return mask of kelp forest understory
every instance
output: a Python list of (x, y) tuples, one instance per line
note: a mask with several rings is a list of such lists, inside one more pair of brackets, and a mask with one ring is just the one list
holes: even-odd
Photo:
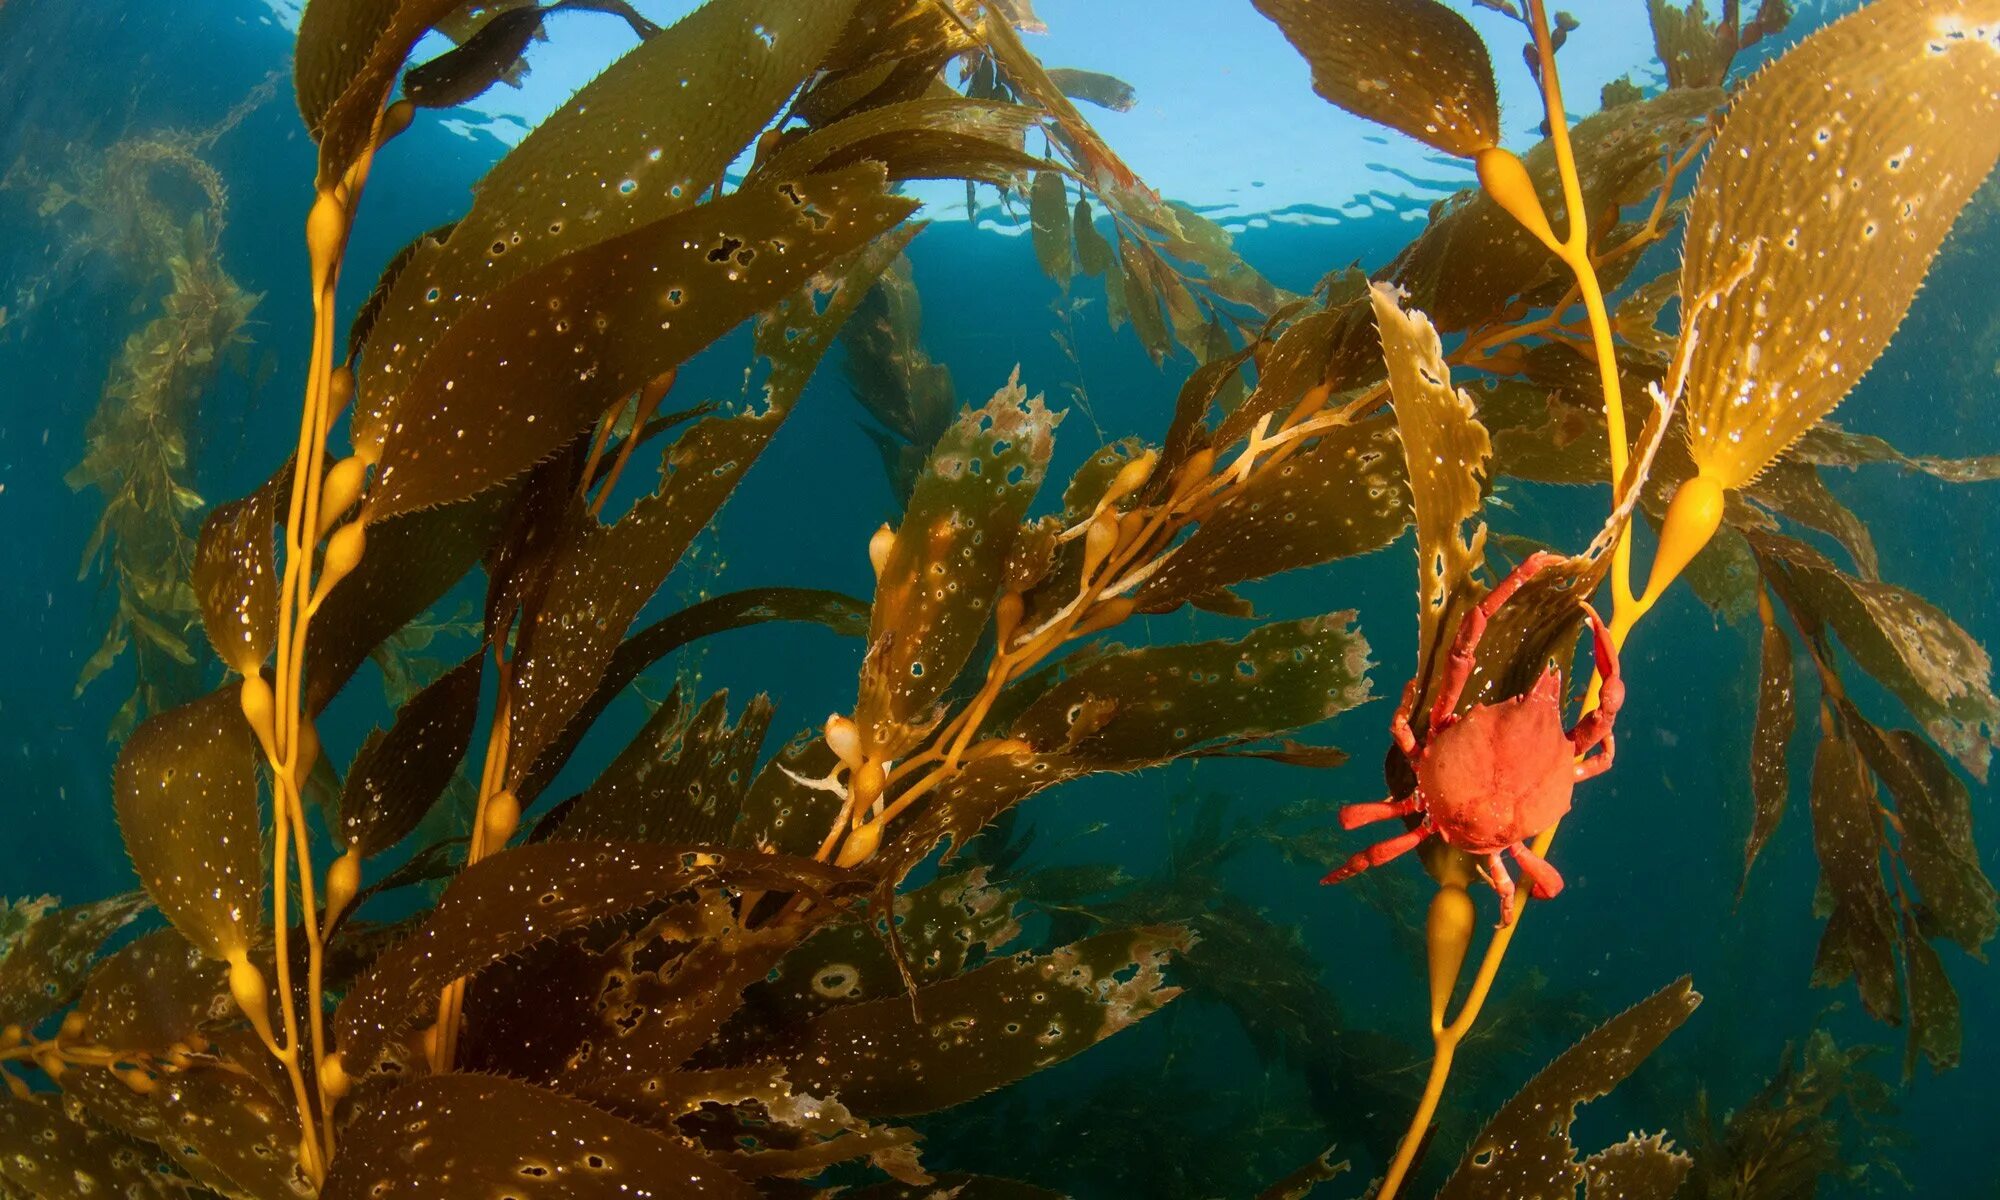
[[(155, 131), (10, 170), (1, 187), (30, 194), (56, 272), (112, 260), (135, 307), (68, 482), (102, 508), (81, 565), (111, 599), (78, 691), (128, 678), (109, 796), (137, 886), (93, 903), (23, 895), (0, 910), (0, 1197), (274, 1200), (1133, 1196), (1782, 1199), (1908, 1192), (1898, 1104), (1951, 1072), (1984, 1024), (1960, 1001), (2000, 923), (1973, 829), (2000, 724), (1989, 655), (1953, 616), (1902, 583), (1831, 477), (1909, 488), (2000, 479), (2000, 435), (1941, 458), (1835, 422), (1835, 410), (1889, 348), (1936, 259), (2000, 235), (2000, 0), (1872, 0), (1839, 14), (1645, 0), (1658, 77), (1565, 96), (1563, 65), (1593, 23), (1535, 0), (1243, 0), (1303, 60), (1319, 98), (1466, 170), (1379, 270), (1316, 263), (1310, 291), (1274, 285), (1219, 223), (1154, 191), (1092, 120), (1136, 101), (1116, 76), (1042, 62), (1027, 0), (711, 0), (669, 25), (613, 0), (310, 0), (299, 19), (289, 86), (318, 163), (290, 283), (253, 294), (232, 275), (218, 239), (245, 199), (206, 157), (248, 111), (286, 95), (278, 75), (208, 128)], [(1559, 834), (1597, 820), (1712, 824), (1741, 858), (1688, 884), (1744, 897), (1792, 801), (1818, 876), (1781, 900), (1814, 920), (1810, 982), (1843, 1022), (1801, 1016), (1754, 1092), (1711, 1097), (1696, 1073), (1639, 1074), (1702, 1005), (1702, 978), (1668, 954), (1572, 996), (1542, 972), (1590, 949), (1547, 935), (1551, 910), (1671, 907), (1676, 897), (1575, 884), (1593, 869)], [(1015, 245), (1063, 297), (1042, 325), (1073, 364), (1086, 332), (1132, 340), (1157, 367), (1146, 429), (1106, 432), (1079, 379), (957, 375), (925, 347), (925, 324), (980, 320), (922, 297), (907, 253), (943, 215), (908, 194), (918, 180), (991, 199), (1029, 230)], [(898, 515), (846, 549), (874, 587), (714, 586), (720, 514), (820, 374), (851, 389), (879, 457), (825, 457), (808, 490), (885, 485)], [(493, 162), (455, 221), (400, 231), (388, 262), (348, 261), (352, 230), (402, 211), (380, 172), (408, 131), (509, 81), (531, 46), (616, 25), (637, 44)], [(1626, 746), (1686, 723), (1625, 668), (1673, 600), (1704, 618), (1675, 654), (1729, 656), (1749, 629), (1748, 697), (1717, 696), (1702, 720), (1742, 730), (1726, 789), (1608, 795)], [(802, 713), (781, 676), (732, 697), (694, 666), (709, 638), (754, 639), (786, 624), (821, 630), (853, 681), (842, 711)], [(229, 372), (294, 448), (243, 496), (202, 496), (189, 450), (208, 389)], [(1064, 853), (1047, 824), (1117, 779), (1166, 850), (1153, 874)], [(1364, 913), (1391, 951), (1314, 952), (1285, 912), (1232, 890), (1251, 861)], [(1192, 770), (1226, 759), (1295, 781), (1282, 805), (1248, 808)], [(1341, 596), (1321, 567), (1371, 555), (1398, 579), (1396, 605)], [(1514, 72), (1538, 101), (1539, 141), (1503, 148), (1498, 96)], [(1429, 1000), (1365, 1027), (1338, 1014), (1404, 977)], [(1197, 1070), (1212, 1018), (1243, 1048), (1225, 1088)], [(258, 319), (281, 305), (310, 315), (310, 344), (267, 343)], [(1274, 620), (1255, 587), (1295, 572), (1309, 611)], [(376, 714), (365, 739), (319, 735), (335, 699)], [(743, 393), (722, 399), (685, 381), (724, 359)], [(644, 723), (600, 756), (606, 716), (639, 702)], [(1068, 479), (1049, 479), (1059, 435), (1086, 451)], [(342, 274), (380, 273), (362, 304), (340, 302)]]

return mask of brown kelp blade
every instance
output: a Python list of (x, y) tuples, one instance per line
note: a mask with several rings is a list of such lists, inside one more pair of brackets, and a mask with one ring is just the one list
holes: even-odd
[(243, 498), (216, 506), (202, 524), (191, 580), (200, 605), (204, 630), (217, 655), (236, 673), (247, 676), (259, 670), (276, 642), (279, 573), (275, 539), (291, 489), (292, 473), (289, 462), (266, 483)]
[(1492, 445), (1469, 393), (1453, 387), (1437, 333), (1424, 313), (1404, 309), (1396, 288), (1377, 284), (1370, 291), (1390, 383), (1392, 404), (1403, 449), (1418, 552), (1419, 661), (1427, 661), (1443, 632), (1449, 602), (1467, 591), (1484, 560), (1484, 522), (1478, 523), (1466, 537), (1465, 524), (1478, 516), (1483, 506), (1483, 482)]
[(137, 728), (119, 755), (114, 782), (117, 821), (135, 870), (156, 905), (182, 935), (211, 958), (224, 959), (248, 949), (261, 919), (263, 872), (254, 740), (239, 707), (237, 686), (226, 685), (211, 695), (152, 717)]
[(871, 619), (870, 646), (855, 716), (868, 752), (896, 758), (912, 746), (931, 707), (960, 672), (988, 624), (1018, 527), (1043, 479), (1053, 447), (1053, 430), (1061, 417), (1019, 384), (1018, 372), (979, 409), (967, 409), (938, 442), (880, 569)]
[[(1579, 1107), (1607, 1094), (1634, 1071), (1702, 1002), (1685, 976), (1598, 1027), (1557, 1058), (1502, 1107), (1472, 1143), (1457, 1170), (1439, 1194), (1439, 1200), (1467, 1200), (1500, 1196), (1569, 1197), (1588, 1178), (1613, 1172), (1618, 1180), (1649, 1181), (1647, 1186), (1601, 1193), (1651, 1200), (1668, 1200), (1692, 1162), (1658, 1138), (1633, 1137), (1580, 1163), (1569, 1133)], [(1598, 1195), (1601, 1184), (1593, 1181), (1591, 1194)]]
[(338, 837), (367, 856), (395, 845), (416, 826), (444, 791), (464, 757), (477, 715), (486, 650), (483, 646), (404, 703), (389, 728), (371, 734), (353, 760), (342, 786)]
[(11, 927), (15, 917), (26, 916), (27, 925), (11, 936), (0, 951), (0, 1027), (13, 1026), (31, 1029), (44, 1018), (76, 997), (103, 942), (131, 921), (147, 905), (143, 894), (131, 893), (85, 905), (49, 910), (51, 898), (8, 905), (0, 901), (0, 913)]
[(1276, 23), (1312, 67), (1314, 88), (1322, 97), (1359, 116), (1386, 125), (1445, 152), (1466, 158), (1499, 142), (1499, 117), (1496, 85), (1484, 42), (1466, 19), (1435, 0), (1256, 0), (1257, 9)]
[[(1691, 201), (1682, 285), (1683, 341), (1694, 339), (1686, 403), (1692, 452), (1699, 469), (1725, 487), (1743, 487), (1839, 402), (1885, 349), (1955, 218), (2000, 158), (2000, 61), (1993, 44), (2000, 0), (1878, 0), (1816, 32), (1752, 80), (1731, 107)], [(1750, 275), (1713, 307), (1695, 310), (1747, 262)]]
[(618, 1200), (651, 1193), (700, 1200), (754, 1200), (758, 1193), (708, 1154), (586, 1103), (534, 1085), (499, 1076), (450, 1074), (415, 1081), (391, 1091), (359, 1114), (346, 1134), (323, 1193), (324, 1200), (485, 1200), (502, 1195), (524, 1200)]

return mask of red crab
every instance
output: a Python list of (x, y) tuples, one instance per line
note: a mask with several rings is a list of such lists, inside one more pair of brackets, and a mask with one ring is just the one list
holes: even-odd
[[(1344, 806), (1339, 818), (1346, 829), (1394, 817), (1420, 816), (1417, 826), (1357, 853), (1321, 882), (1332, 884), (1396, 858), (1435, 833), (1447, 844), (1485, 858), (1485, 875), (1501, 899), (1501, 925), (1512, 922), (1516, 888), (1501, 857), (1509, 849), (1530, 881), (1534, 898), (1553, 898), (1564, 886), (1558, 871), (1525, 843), (1569, 812), (1574, 785), (1611, 767), (1616, 746), (1611, 731), (1624, 696), (1615, 649), (1600, 617), (1586, 602), (1581, 605), (1591, 624), (1596, 665), (1603, 679), (1598, 706), (1566, 734), (1562, 728), (1563, 678), (1559, 669), (1550, 665), (1526, 694), (1491, 705), (1476, 705), (1460, 717), (1453, 713), (1475, 664), (1475, 649), (1490, 619), (1527, 581), (1560, 557), (1544, 551), (1531, 556), (1465, 616), (1457, 635), (1430, 716), (1425, 740), (1420, 744), (1410, 725), (1418, 684), (1412, 680), (1391, 723), (1391, 736), (1415, 772), (1416, 789), (1404, 799)], [(1601, 742), (1602, 753), (1586, 759), (1581, 756)]]

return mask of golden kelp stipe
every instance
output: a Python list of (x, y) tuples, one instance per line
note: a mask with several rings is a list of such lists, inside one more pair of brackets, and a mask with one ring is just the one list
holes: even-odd
[[(1955, 218), (2000, 158), (2000, 1), (1879, 0), (1813, 34), (1749, 82), (1730, 109), (1691, 201), (1681, 291), (1686, 328), (1694, 332), (1686, 399), (1690, 442), (1699, 472), (1724, 488), (1742, 488), (1839, 402), (1886, 348)], [(1733, 295), (1698, 314), (1691, 309), (1748, 260), (1749, 274)]]

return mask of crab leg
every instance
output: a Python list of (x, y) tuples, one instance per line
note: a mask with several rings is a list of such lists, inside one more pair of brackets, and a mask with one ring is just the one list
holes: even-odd
[(1429, 727), (1433, 735), (1449, 724), (1467, 683), (1476, 665), (1476, 648), (1491, 618), (1522, 586), (1550, 564), (1560, 560), (1560, 556), (1549, 551), (1539, 551), (1531, 555), (1464, 616), (1457, 633), (1430, 716)]
[(1417, 697), (1418, 680), (1413, 677), (1406, 685), (1399, 707), (1393, 715), (1390, 728), (1393, 740), (1405, 757), (1414, 759), (1418, 752), (1418, 745), (1411, 724)]
[(1324, 877), (1321, 884), (1337, 883), (1373, 867), (1379, 866), (1414, 848), (1430, 834), (1428, 827), (1420, 827), (1374, 845), (1353, 855), (1343, 865)]
[[(1579, 767), (1577, 779), (1589, 778), (1608, 768), (1613, 749), (1610, 733), (1626, 695), (1615, 649), (1609, 632), (1597, 612), (1586, 602), (1582, 607), (1592, 627), (1593, 651), (1601, 684), (1597, 706), (1582, 718), (1570, 735), (1576, 752), (1580, 756), (1600, 743), (1604, 744), (1605, 752), (1600, 758)], [(1590, 767), (1589, 775), (1583, 772)], [(1594, 765), (1601, 760), (1602, 766)]]
[(1563, 890), (1564, 880), (1558, 871), (1541, 856), (1537, 854), (1523, 841), (1516, 841), (1510, 848), (1516, 860), (1532, 883), (1531, 894), (1538, 899), (1549, 899), (1557, 895)]
[(1371, 803), (1359, 803), (1346, 805), (1340, 811), (1339, 820), (1343, 829), (1351, 830), (1363, 825), (1392, 818), (1404, 817), (1420, 810), (1422, 806), (1419, 796), (1413, 795), (1405, 799)]
[(1500, 926), (1504, 927), (1513, 923), (1515, 908), (1516, 886), (1504, 863), (1501, 851), (1496, 849), (1488, 855), (1486, 866), (1489, 882), (1499, 896), (1501, 908)]

